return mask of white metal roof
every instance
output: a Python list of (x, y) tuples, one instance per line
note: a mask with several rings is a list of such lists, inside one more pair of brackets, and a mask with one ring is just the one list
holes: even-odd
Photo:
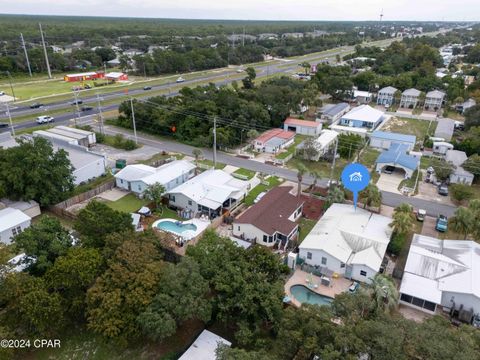
[(72, 77), (89, 76), (96, 75), (96, 72), (86, 72), (82, 73), (69, 74), (65, 75), (68, 77)]
[(208, 170), (171, 190), (167, 193), (174, 194), (180, 193), (191, 199), (197, 203), (208, 207), (212, 209), (216, 209), (221, 206), (224, 202), (230, 198), (240, 199), (246, 192), (249, 183), (245, 181), (239, 180), (234, 178), (229, 174), (221, 170), (213, 170)]
[(216, 350), (219, 344), (224, 344), (230, 346), (232, 343), (215, 334), (205, 329), (197, 338), (195, 341), (179, 359), (180, 360), (216, 360)]
[(354, 95), (355, 99), (357, 97), (363, 97), (367, 98), (372, 96), (372, 93), (371, 93), (367, 91), (354, 90)]
[(131, 165), (128, 165), (124, 168), (115, 174), (115, 178), (122, 179), (126, 181), (139, 181), (145, 177), (151, 175), (155, 173), (155, 168), (147, 165), (141, 164), (135, 164)]
[(385, 115), (382, 111), (375, 109), (368, 105), (363, 105), (356, 107), (342, 117), (342, 119), (356, 121), (370, 122), (375, 123), (381, 119)]
[(343, 263), (365, 265), (378, 272), (388, 244), (390, 240), (391, 232), (390, 224), (391, 218), (385, 216), (374, 214), (361, 208), (354, 209), (353, 205), (343, 204), (333, 204), (326, 212), (303, 241), (300, 246), (301, 249), (323, 250)]
[(23, 223), (27, 221), (31, 221), (31, 218), (20, 210), (12, 208), (6, 208), (0, 211), (0, 232), (11, 229), (12, 228), (18, 226)]
[(185, 160), (176, 160), (165, 164), (157, 168), (142, 164), (138, 164), (128, 165), (116, 174), (115, 177), (129, 182), (134, 181), (141, 181), (148, 185), (151, 185), (157, 183), (166, 184), (183, 174), (192, 170), (196, 167), (192, 163)]
[(439, 293), (448, 292), (471, 294), (480, 298), (480, 245), (472, 241), (463, 240), (442, 240), (426, 236), (415, 234), (410, 249), (401, 286), (400, 292), (439, 303)]
[(329, 130), (325, 129), (327, 130), (322, 130), (320, 136), (314, 140), (317, 147), (321, 149), (323, 149), (330, 145), (338, 136), (338, 132), (331, 130)]
[(109, 78), (119, 78), (123, 75), (125, 74), (121, 72), (110, 72), (105, 75), (105, 76)]

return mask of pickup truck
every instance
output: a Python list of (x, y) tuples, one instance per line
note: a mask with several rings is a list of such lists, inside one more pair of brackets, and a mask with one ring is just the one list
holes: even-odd
[(40, 116), (36, 118), (36, 122), (39, 124), (50, 123), (50, 122), (54, 122), (54, 118), (51, 116)]

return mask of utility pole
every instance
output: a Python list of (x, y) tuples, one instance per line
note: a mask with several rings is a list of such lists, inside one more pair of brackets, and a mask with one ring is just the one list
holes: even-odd
[(331, 170), (330, 175), (329, 188), (331, 188), (333, 178), (334, 174), (335, 167), (336, 161), (337, 152), (338, 148), (338, 138), (337, 136), (335, 143), (334, 153), (333, 158)]
[(242, 46), (243, 48), (245, 45), (245, 25), (243, 28)]
[(214, 139), (213, 146), (213, 155), (214, 169), (216, 168), (217, 160), (217, 152), (216, 154), (217, 149), (217, 145), (216, 130), (216, 117), (214, 117), (214, 122), (213, 135)]
[(45, 43), (44, 36), (42, 28), (41, 23), (39, 23), (39, 28), (40, 30), (42, 43), (44, 52), (45, 58), (48, 74), (49, 79), (53, 79), (52, 78), (49, 61), (48, 59), (48, 55)]
[(100, 101), (101, 99), (98, 93), (97, 92), (96, 98), (97, 96), (97, 107), (99, 115), (100, 125), (100, 133), (103, 134), (104, 134), (104, 120), (101, 105)]
[(75, 119), (74, 117), (75, 127), (77, 126), (77, 118), (80, 120), (80, 112), (78, 100), (78, 96), (77, 91), (74, 91), (74, 96), (77, 116)]
[(28, 54), (25, 43), (22, 32), (20, 35), (22, 46), (24, 50), (24, 52), (26, 59), (27, 65), (29, 72), (30, 77), (32, 77), (32, 73), (30, 64)]
[(133, 102), (133, 98), (130, 98), (131, 108), (132, 117), (133, 125), (133, 129), (134, 133), (135, 143), (138, 144), (137, 134), (136, 129), (135, 115)]
[(14, 89), (13, 87), (11, 73), (8, 71), (6, 71), (7, 74), (9, 79), (9, 83), (13, 98), (13, 101), (14, 103), (16, 99)]
[(9, 108), (9, 104), (8, 102), (4, 103), (6, 104), (7, 113), (9, 120), (12, 136), (15, 136), (15, 131), (13, 125), (11, 116)]

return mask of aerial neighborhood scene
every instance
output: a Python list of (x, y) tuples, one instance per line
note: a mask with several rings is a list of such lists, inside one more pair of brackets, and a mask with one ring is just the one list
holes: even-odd
[(480, 2), (471, 0), (433, 2), (345, 0), (219, 3), (212, 0), (188, 1), (16, 1), (5, 0), (0, 8), (0, 360), (129, 360), (133, 359), (198, 360), (480, 360), (480, 18)]

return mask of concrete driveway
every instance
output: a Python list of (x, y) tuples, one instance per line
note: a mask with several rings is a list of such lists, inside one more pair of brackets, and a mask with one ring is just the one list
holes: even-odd
[(418, 190), (418, 194), (415, 196), (418, 198), (451, 206), (455, 206), (451, 200), (449, 196), (443, 196), (438, 194), (437, 187), (430, 183), (426, 183), (422, 181), (417, 185), (419, 186)]
[(400, 184), (404, 179), (404, 177), (403, 173), (398, 171), (395, 171), (391, 174), (389, 174), (381, 173), (380, 177), (376, 185), (381, 191), (385, 191), (395, 193), (400, 193), (398, 189), (398, 188)]
[(428, 216), (426, 216), (424, 220), (423, 226), (422, 229), (421, 234), (427, 236), (438, 238), (439, 234), (439, 233), (435, 228), (436, 222), (436, 218)]

